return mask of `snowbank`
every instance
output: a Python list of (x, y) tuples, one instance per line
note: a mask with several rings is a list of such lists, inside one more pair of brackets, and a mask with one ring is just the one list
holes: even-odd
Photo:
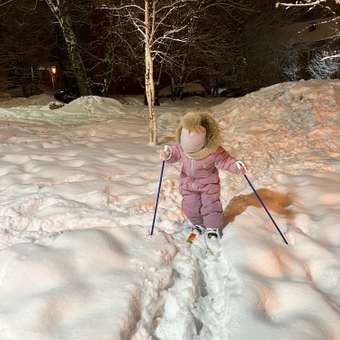
[(105, 115), (110, 115), (121, 114), (122, 105), (119, 101), (112, 98), (101, 97), (95, 96), (85, 96), (74, 100), (60, 109), (55, 110), (58, 112), (77, 113), (86, 113), (90, 115), (96, 115), (100, 114)]
[[(217, 106), (213, 107), (213, 111), (221, 124), (225, 146), (235, 155), (249, 164), (249, 171), (253, 180), (261, 180), (262, 185), (266, 185), (267, 178), (272, 178), (274, 174), (285, 173), (294, 175), (304, 173), (308, 170), (329, 171), (336, 171), (339, 167), (340, 131), (339, 127), (340, 121), (340, 81), (336, 80), (326, 81), (313, 81), (313, 80), (278, 84), (252, 93), (240, 98), (229, 99)], [(229, 185), (234, 188), (235, 184), (230, 181)]]
[(26, 97), (17, 97), (0, 101), (0, 106), (9, 108), (12, 107), (34, 106), (42, 106), (47, 105), (52, 101), (54, 100), (54, 97), (50, 95), (45, 94), (41, 94), (39, 95), (35, 95), (30, 97), (24, 98)]
[[(242, 283), (243, 294), (235, 301), (233, 313), (235, 327), (232, 333), (235, 339), (249, 339), (249, 334), (255, 334), (262, 339), (340, 339), (339, 331), (340, 315), (335, 307), (340, 303), (339, 227), (340, 176), (336, 173), (340, 168), (340, 80), (328, 81), (306, 81), (278, 84), (236, 99), (230, 99), (212, 109), (221, 122), (225, 144), (240, 158), (244, 159), (249, 166), (249, 176), (257, 188), (271, 189), (289, 195), (292, 200), (288, 215), (281, 215), (272, 211), (275, 219), (285, 233), (290, 245), (285, 246), (264, 211), (250, 206), (235, 219), (228, 228), (223, 241), (225, 255), (231, 260)], [(230, 187), (237, 189), (237, 184), (227, 179)], [(243, 192), (252, 193), (244, 182)]]
[(0, 120), (13, 121), (18, 121), (27, 123), (43, 125), (45, 123), (60, 125), (76, 125), (83, 124), (95, 121), (95, 122), (108, 120), (123, 115), (126, 111), (119, 101), (111, 98), (93, 96), (81, 97), (58, 109), (51, 110), (49, 106), (53, 98), (45, 95), (37, 96), (28, 98), (12, 99), (7, 102), (1, 102), (0, 107)]
[(311, 80), (298, 82), (282, 83), (271, 86), (249, 94), (243, 97), (229, 99), (213, 109), (218, 112), (221, 118), (226, 119), (226, 123), (230, 124), (235, 132), (248, 128), (250, 133), (254, 130), (265, 130), (266, 123), (270, 123), (272, 128), (289, 131), (291, 134), (295, 132), (302, 131), (308, 134), (317, 128), (333, 127), (337, 124), (340, 124), (340, 118), (338, 110), (340, 103), (340, 80), (326, 81)]

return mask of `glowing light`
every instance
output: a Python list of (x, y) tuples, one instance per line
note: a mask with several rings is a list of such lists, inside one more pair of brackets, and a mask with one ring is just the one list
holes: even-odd
[(54, 76), (57, 72), (57, 70), (56, 66), (52, 66), (51, 68), (51, 72)]

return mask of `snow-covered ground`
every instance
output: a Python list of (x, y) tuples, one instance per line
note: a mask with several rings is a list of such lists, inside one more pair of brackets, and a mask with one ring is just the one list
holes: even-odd
[(48, 96), (7, 100), (0, 103), (0, 340), (116, 340), (120, 339), (203, 340), (241, 340), (258, 339), (313, 340), (340, 339), (340, 112), (340, 81), (309, 81), (278, 84), (243, 97), (222, 102), (220, 98), (193, 98), (174, 103), (167, 101), (159, 108), (161, 141), (168, 143), (172, 141), (177, 120), (188, 110), (212, 110), (221, 124), (225, 147), (249, 166), (249, 177), (260, 191), (289, 242), (289, 247), (283, 243), (265, 212), (261, 209), (244, 179), (227, 173), (221, 173), (226, 218), (229, 223), (224, 231), (221, 252), (215, 256), (207, 254), (201, 240), (191, 247), (185, 241), (188, 225), (180, 209), (180, 196), (177, 190), (180, 164), (166, 167), (155, 233), (149, 236), (160, 168), (158, 148), (147, 145), (146, 113), (141, 99), (132, 97), (112, 99), (95, 97), (81, 98), (60, 109), (50, 110), (47, 105), (52, 99)]

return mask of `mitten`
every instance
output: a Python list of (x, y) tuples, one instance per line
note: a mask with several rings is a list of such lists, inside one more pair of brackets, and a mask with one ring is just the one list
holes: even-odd
[(243, 162), (241, 161), (236, 161), (229, 167), (229, 171), (231, 171), (231, 172), (239, 175), (243, 175), (247, 172), (247, 168)]
[(171, 157), (171, 148), (167, 145), (165, 145), (163, 150), (160, 151), (160, 158), (162, 161), (166, 161), (170, 159)]

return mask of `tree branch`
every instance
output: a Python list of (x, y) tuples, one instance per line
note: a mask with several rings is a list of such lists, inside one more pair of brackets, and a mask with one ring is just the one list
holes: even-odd
[[(328, 0), (317, 0), (313, 1), (307, 0), (301, 0), (303, 1), (298, 1), (295, 3), (288, 3), (278, 2), (276, 3), (276, 7), (278, 7), (280, 6), (288, 8), (293, 7), (314, 7), (321, 4), (326, 2)], [(304, 1), (306, 2), (301, 2)]]

